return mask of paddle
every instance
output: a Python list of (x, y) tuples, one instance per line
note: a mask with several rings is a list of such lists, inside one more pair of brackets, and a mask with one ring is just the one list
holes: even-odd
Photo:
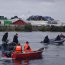
[(38, 51), (43, 51), (45, 49), (43, 47), (37, 50)]
[(13, 58), (2, 57), (1, 56), (0, 61), (7, 60), (13, 60)]

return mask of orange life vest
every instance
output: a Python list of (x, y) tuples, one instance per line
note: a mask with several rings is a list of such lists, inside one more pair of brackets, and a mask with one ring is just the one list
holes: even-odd
[(24, 48), (24, 52), (31, 52), (32, 50), (28, 44), (26, 43), (25, 42)]
[(22, 52), (22, 47), (20, 46), (16, 46), (15, 51), (19, 53)]

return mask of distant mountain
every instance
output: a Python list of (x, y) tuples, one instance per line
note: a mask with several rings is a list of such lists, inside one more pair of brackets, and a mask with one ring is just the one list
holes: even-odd
[(1, 16), (0, 15), (0, 20), (7, 20), (7, 17)]
[(42, 20), (47, 21), (53, 21), (54, 19), (52, 17), (48, 16), (31, 16), (26, 20), (30, 21), (31, 20), (38, 21)]
[(17, 16), (13, 16), (15, 17), (11, 17), (11, 19), (14, 19), (19, 17)]

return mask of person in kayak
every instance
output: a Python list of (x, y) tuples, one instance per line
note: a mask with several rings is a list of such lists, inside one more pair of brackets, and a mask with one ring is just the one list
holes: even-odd
[[(56, 41), (61, 41), (61, 39), (60, 35), (58, 35), (55, 40)], [(63, 42), (59, 42), (58, 45), (63, 45)]]
[(29, 45), (29, 42), (27, 40), (24, 46), (24, 52), (31, 52), (32, 50)]
[(64, 36), (61, 32), (60, 36), (63, 40), (65, 38), (65, 34)]
[(58, 35), (55, 40), (56, 41), (61, 40), (61, 39), (60, 35)]
[(18, 34), (16, 33), (13, 38), (13, 42), (14, 44), (18, 44)]
[(3, 45), (2, 43), (2, 45), (4, 50), (8, 49), (7, 48), (8, 38), (8, 32), (7, 32), (3, 35), (2, 40)]
[(15, 48), (15, 52), (17, 53), (21, 53), (22, 51), (22, 45), (21, 47), (20, 43), (18, 43)]
[(49, 39), (48, 36), (49, 35), (45, 36), (44, 41), (44, 43), (49, 43)]

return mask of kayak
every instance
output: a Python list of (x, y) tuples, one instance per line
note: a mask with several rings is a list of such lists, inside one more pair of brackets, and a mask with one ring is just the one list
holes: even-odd
[(44, 41), (39, 42), (41, 43), (48, 44), (63, 44), (63, 43), (65, 40), (65, 39), (57, 40), (53, 39), (50, 39), (48, 43), (44, 43)]
[(65, 39), (61, 39), (61, 40), (54, 41), (54, 43), (63, 43), (65, 40)]
[(17, 53), (13, 52), (11, 56), (13, 59), (38, 59), (42, 58), (42, 52), (44, 51), (34, 51), (30, 52), (22, 53)]
[(65, 38), (65, 35), (61, 34), (60, 36), (61, 38)]

